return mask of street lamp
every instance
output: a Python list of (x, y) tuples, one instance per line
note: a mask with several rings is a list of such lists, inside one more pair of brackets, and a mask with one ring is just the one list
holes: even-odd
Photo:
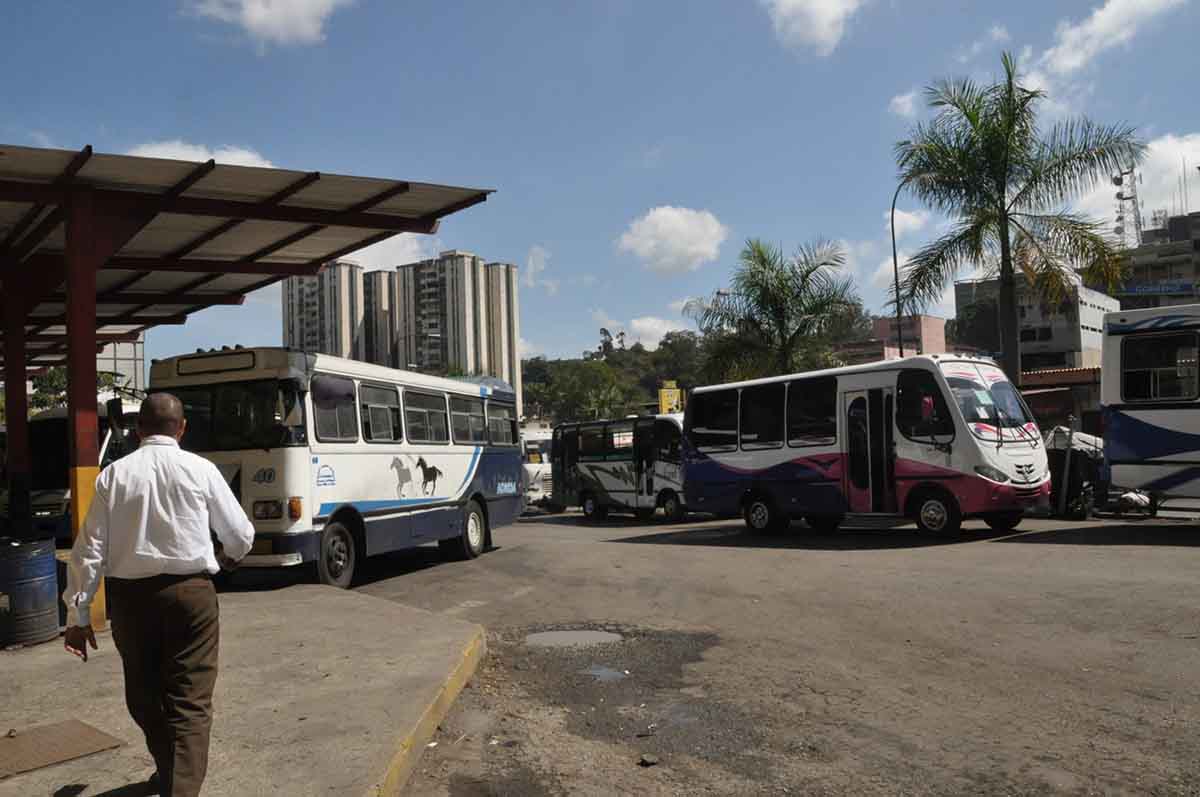
[(894, 286), (895, 292), (894, 297), (897, 326), (897, 339), (900, 358), (904, 356), (904, 350), (902, 326), (902, 317), (897, 249), (895, 230), (895, 214), (898, 195), (907, 183), (909, 178), (906, 178), (899, 183), (894, 194), (891, 206), (890, 221), (891, 238), (893, 254), (894, 278)]

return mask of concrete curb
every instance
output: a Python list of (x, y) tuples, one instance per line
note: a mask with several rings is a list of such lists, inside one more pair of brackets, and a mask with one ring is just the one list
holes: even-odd
[(433, 699), (423, 711), (415, 726), (397, 740), (395, 752), (379, 784), (368, 790), (367, 797), (396, 797), (401, 794), (430, 739), (451, 708), (455, 700), (475, 672), (486, 651), (486, 638), (484, 629), (476, 625), (476, 630), (470, 641), (464, 647), (458, 660)]

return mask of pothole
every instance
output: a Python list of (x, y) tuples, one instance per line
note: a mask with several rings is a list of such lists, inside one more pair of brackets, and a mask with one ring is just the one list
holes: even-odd
[(610, 632), (593, 630), (559, 630), (539, 632), (530, 634), (525, 637), (525, 644), (536, 647), (567, 647), (584, 646), (620, 642), (624, 638), (619, 634)]
[(589, 668), (579, 671), (579, 674), (588, 675), (598, 682), (610, 682), (619, 681), (627, 677), (629, 671), (624, 671), (611, 668), (596, 664), (592, 664)]

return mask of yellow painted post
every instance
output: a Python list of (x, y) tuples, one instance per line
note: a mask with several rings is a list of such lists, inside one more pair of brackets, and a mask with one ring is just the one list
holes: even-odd
[(662, 385), (659, 391), (659, 410), (661, 414), (675, 413), (680, 412), (682, 408), (681, 401), (681, 392), (677, 387), (677, 383), (673, 380), (665, 380)]
[[(68, 345), (68, 423), (71, 434), (70, 464), (68, 481), (71, 492), (70, 509), (73, 542), (79, 536), (94, 494), (95, 481), (99, 472), (99, 449), (96, 385), (96, 291), (98, 262), (96, 247), (92, 195), (85, 189), (78, 189), (69, 198), (66, 217), (66, 242), (67, 290), (66, 313)], [(104, 589), (102, 581), (91, 605), (92, 626), (97, 630), (106, 626), (106, 611)]]

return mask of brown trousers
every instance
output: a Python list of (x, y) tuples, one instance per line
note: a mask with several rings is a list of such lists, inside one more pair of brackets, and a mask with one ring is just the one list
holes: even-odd
[(107, 580), (113, 638), (123, 662), (126, 702), (130, 713), (145, 735), (147, 746), (156, 763), (162, 796), (193, 797), (199, 794), (206, 774), (212, 716), (212, 698), (217, 676), (219, 635), (218, 604), (215, 588), (209, 576), (162, 576), (132, 580), (111, 578)]

